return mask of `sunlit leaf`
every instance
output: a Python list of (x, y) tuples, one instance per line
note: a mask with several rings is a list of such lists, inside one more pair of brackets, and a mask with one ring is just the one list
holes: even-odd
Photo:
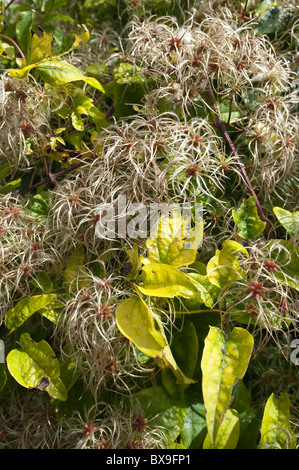
[(289, 235), (294, 236), (295, 233), (298, 232), (299, 228), (299, 211), (296, 211), (292, 213), (284, 209), (277, 206), (273, 208), (273, 211), (277, 218), (281, 224), (289, 234)]
[(261, 439), (258, 447), (273, 448), (291, 448), (296, 446), (296, 439), (291, 428), (289, 410), (291, 403), (286, 393), (281, 393), (277, 398), (273, 392), (267, 402), (265, 408), (262, 422), (261, 435)]
[(203, 445), (203, 449), (235, 449), (238, 443), (240, 432), (240, 423), (237, 411), (229, 408), (225, 414), (223, 421), (222, 420), (214, 445), (211, 441), (210, 435), (208, 433), (205, 439)]
[(207, 274), (209, 281), (217, 287), (221, 288), (234, 281), (246, 278), (246, 271), (240, 268), (238, 257), (238, 253), (243, 253), (249, 257), (247, 250), (241, 245), (233, 240), (229, 240), (224, 242), (221, 250), (217, 250), (214, 257), (210, 259), (207, 265)]
[(165, 264), (155, 263), (151, 263), (142, 267), (142, 277), (143, 285), (137, 285), (137, 287), (141, 293), (151, 296), (172, 298), (178, 296), (189, 298), (198, 295), (199, 291), (193, 282), (188, 278), (186, 274), (180, 271), (176, 268)]
[(52, 55), (51, 48), (52, 43), (53, 39), (53, 33), (46, 34), (44, 31), (42, 37), (37, 36), (34, 32), (29, 42), (29, 50), (26, 65), (33, 64), (37, 63), (51, 56)]
[(153, 263), (157, 262), (171, 265), (178, 268), (184, 265), (188, 265), (194, 262), (197, 254), (197, 249), (203, 238), (203, 225), (202, 221), (196, 224), (195, 228), (188, 228), (189, 221), (181, 216), (174, 217), (161, 217), (152, 238), (148, 239), (146, 243), (148, 250), (148, 260)]
[(203, 376), (202, 383), (203, 397), (206, 410), (206, 418), (209, 436), (212, 444), (215, 444), (218, 432), (227, 410), (232, 400), (232, 394), (233, 388), (244, 375), (246, 371), (250, 358), (253, 346), (253, 337), (247, 330), (237, 327), (226, 337), (225, 333), (220, 329), (216, 327), (210, 327), (210, 331), (205, 340), (205, 344), (201, 363), (201, 367)]
[(116, 319), (117, 325), (122, 334), (134, 343), (140, 351), (153, 358), (162, 357), (163, 349), (167, 343), (159, 331), (156, 329), (153, 316), (145, 302), (139, 297), (132, 297), (120, 303), (116, 310)]
[(27, 388), (37, 388), (44, 378), (49, 383), (45, 390), (52, 397), (63, 401), (67, 399), (67, 395), (65, 387), (59, 377), (60, 373), (60, 369), (58, 360), (55, 356), (54, 352), (50, 346), (46, 341), (34, 342), (31, 338), (29, 334), (25, 333), (20, 336), (20, 343), (23, 350), (15, 349), (11, 350), (7, 357), (7, 366), (10, 373), (18, 383)]
[(10, 332), (12, 332), (17, 328), (23, 324), (28, 318), (36, 312), (50, 303), (56, 298), (56, 294), (45, 294), (41, 295), (38, 295), (23, 299), (22, 299), (11, 309), (6, 313), (5, 318), (5, 326), (11, 330)]

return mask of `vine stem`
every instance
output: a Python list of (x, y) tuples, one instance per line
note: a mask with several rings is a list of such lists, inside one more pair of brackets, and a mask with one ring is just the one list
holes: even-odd
[(52, 181), (53, 182), (57, 178), (71, 172), (72, 171), (76, 169), (81, 167), (93, 160), (90, 158), (83, 161), (73, 164), (66, 168), (56, 173), (52, 173), (42, 180), (34, 184), (20, 193), (20, 195), (24, 195), (36, 189), (40, 186), (47, 183)]
[(11, 38), (3, 34), (0, 34), (0, 38), (1, 37), (11, 42), (14, 46), (19, 52), (23, 60), (26, 60), (26, 58), (18, 44)]
[(215, 126), (221, 131), (227, 143), (237, 160), (243, 180), (248, 188), (251, 195), (255, 197), (257, 210), (260, 218), (266, 225), (266, 231), (269, 237), (269, 238), (273, 238), (269, 224), (256, 193), (253, 187), (244, 165), (228, 133), (226, 128), (226, 124), (221, 118), (220, 113), (210, 84), (208, 80), (208, 86), (207, 90), (213, 109), (216, 118), (215, 122)]

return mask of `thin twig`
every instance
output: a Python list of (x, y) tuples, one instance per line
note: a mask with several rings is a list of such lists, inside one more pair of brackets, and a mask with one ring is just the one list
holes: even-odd
[(14, 46), (19, 52), (22, 58), (22, 59), (26, 60), (26, 58), (19, 46), (13, 39), (3, 34), (0, 34), (0, 38), (1, 37), (11, 42)]
[(52, 173), (42, 180), (36, 183), (20, 193), (22, 195), (24, 195), (36, 189), (40, 186), (47, 183), (52, 182), (58, 178), (65, 175), (65, 174), (69, 173), (74, 170), (81, 167), (93, 160), (90, 158), (72, 165), (56, 173)]
[(221, 118), (213, 92), (210, 83), (208, 82), (207, 90), (214, 112), (216, 119), (215, 125), (221, 130), (224, 137), (232, 152), (235, 156), (237, 160), (240, 170), (242, 176), (244, 181), (248, 188), (251, 195), (255, 197), (258, 213), (261, 220), (266, 223), (266, 231), (269, 237), (272, 238), (271, 230), (268, 222), (255, 191), (250, 180), (248, 176), (244, 165), (241, 160), (239, 155), (228, 133), (226, 128), (226, 124)]

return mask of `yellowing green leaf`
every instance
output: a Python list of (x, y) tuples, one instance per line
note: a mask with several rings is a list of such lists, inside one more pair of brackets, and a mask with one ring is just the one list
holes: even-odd
[(151, 296), (172, 298), (178, 296), (189, 298), (199, 294), (199, 290), (195, 285), (188, 277), (188, 276), (174, 267), (169, 265), (157, 263), (151, 263), (142, 267), (142, 275), (143, 285), (137, 285), (137, 287), (141, 293)]
[(265, 222), (261, 221), (258, 215), (256, 204), (256, 197), (252, 196), (247, 199), (244, 199), (240, 207), (236, 210), (232, 211), (234, 221), (240, 229), (239, 236), (243, 238), (248, 239), (254, 238), (260, 235), (264, 230), (266, 226)]
[(288, 397), (285, 393), (281, 393), (277, 399), (273, 393), (269, 398), (266, 404), (262, 421), (261, 436), (259, 447), (272, 448), (292, 448), (296, 446), (296, 439), (290, 425), (290, 420), (289, 409), (291, 404)]
[(196, 224), (195, 228), (191, 229), (188, 229), (189, 220), (179, 216), (177, 217), (161, 217), (153, 237), (147, 240), (146, 244), (149, 251), (148, 258), (150, 262), (157, 263), (157, 262), (171, 265), (178, 268), (183, 265), (188, 265), (194, 262), (197, 254), (197, 249), (203, 238), (203, 225), (202, 221)]
[(253, 346), (253, 337), (247, 330), (237, 327), (226, 337), (225, 333), (220, 329), (216, 327), (210, 327), (210, 331), (205, 340), (205, 344), (201, 363), (201, 367), (203, 376), (202, 381), (202, 387), (204, 402), (206, 410), (206, 418), (208, 431), (210, 440), (214, 446), (218, 432), (227, 410), (232, 400), (232, 394), (233, 388), (244, 375), (246, 371), (250, 358)]
[(116, 310), (116, 319), (117, 325), (122, 334), (134, 343), (139, 350), (150, 357), (162, 357), (163, 349), (167, 343), (159, 331), (156, 330), (153, 316), (145, 302), (140, 297), (132, 297), (120, 303)]
[(86, 32), (75, 35), (75, 40), (73, 44), (72, 45), (71, 50), (73, 50), (79, 47), (82, 47), (86, 45), (90, 38), (90, 36), (89, 32), (85, 26), (85, 31)]
[(55, 356), (54, 352), (50, 346), (46, 341), (34, 342), (31, 338), (29, 334), (26, 333), (21, 335), (20, 340), (22, 351), (18, 349), (14, 349), (10, 351), (7, 357), (7, 366), (10, 373), (18, 383), (27, 388), (34, 388), (38, 387), (44, 378), (50, 383), (45, 389), (51, 397), (64, 401), (68, 398), (65, 387), (60, 378), (60, 369), (58, 360)]
[(64, 85), (76, 81), (83, 81), (95, 88), (104, 93), (104, 89), (100, 83), (95, 78), (86, 76), (77, 68), (66, 61), (56, 57), (52, 57), (33, 64), (28, 64), (20, 69), (8, 69), (10, 76), (20, 78), (26, 79), (30, 70), (36, 69), (43, 80), (47, 83), (54, 87)]
[(43, 295), (38, 295), (28, 298), (20, 300), (15, 306), (6, 313), (5, 318), (5, 326), (13, 332), (17, 328), (23, 324), (30, 316), (52, 302), (56, 298), (56, 294), (45, 294)]
[(221, 424), (214, 445), (211, 441), (209, 434), (207, 434), (203, 444), (203, 449), (235, 449), (238, 443), (240, 432), (240, 423), (237, 411), (228, 409), (225, 414), (224, 418)]
[(37, 67), (38, 72), (42, 79), (47, 83), (53, 86), (57, 86), (64, 85), (68, 83), (81, 80), (93, 87), (104, 93), (104, 89), (100, 83), (94, 78), (85, 76), (81, 71), (71, 64), (64, 60), (60, 60), (55, 58), (52, 58), (40, 63)]
[(234, 281), (241, 279), (245, 279), (246, 275), (246, 272), (240, 268), (238, 257), (238, 253), (243, 253), (249, 256), (247, 250), (240, 244), (234, 241), (230, 240), (224, 242), (222, 250), (217, 250), (214, 257), (210, 259), (207, 265), (207, 274), (209, 281), (217, 287), (221, 288)]
[(27, 59), (26, 65), (34, 64), (43, 60), (51, 56), (51, 47), (53, 39), (53, 33), (46, 34), (48, 33), (43, 32), (43, 36), (41, 38), (34, 33), (31, 38), (29, 42), (29, 51)]

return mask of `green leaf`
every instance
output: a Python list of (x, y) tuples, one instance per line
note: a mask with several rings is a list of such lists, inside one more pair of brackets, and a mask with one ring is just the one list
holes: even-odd
[(210, 282), (216, 286), (220, 288), (224, 287), (229, 284), (237, 280), (244, 279), (246, 278), (246, 271), (242, 270), (240, 267), (237, 255), (239, 253), (243, 253), (249, 256), (247, 250), (240, 244), (234, 241), (230, 240), (224, 242), (222, 250), (217, 250), (214, 257), (210, 259), (207, 265), (207, 275)]
[(86, 275), (86, 271), (84, 266), (85, 255), (84, 250), (81, 246), (77, 251), (69, 256), (66, 268), (63, 272), (63, 280), (66, 288), (75, 291), (85, 286), (89, 281), (88, 277)]
[(161, 263), (171, 265), (178, 268), (184, 265), (188, 265), (194, 262), (197, 254), (197, 249), (203, 238), (203, 225), (202, 221), (196, 225), (194, 229), (188, 228), (189, 220), (182, 217), (161, 217), (152, 238), (148, 239), (146, 243), (149, 252), (148, 255), (148, 260), (152, 263)]
[(132, 297), (120, 303), (116, 310), (116, 322), (120, 332), (136, 345), (138, 349), (150, 357), (162, 357), (163, 353), (163, 349), (167, 343), (159, 331), (156, 330), (153, 316), (145, 302), (140, 297)]
[(259, 445), (260, 448), (292, 448), (296, 447), (296, 439), (291, 428), (290, 423), (289, 409), (291, 404), (288, 397), (285, 393), (281, 393), (277, 399), (273, 393), (269, 398), (266, 404), (263, 417), (261, 431), (261, 439)]
[(173, 339), (171, 346), (172, 353), (174, 357), (180, 368), (186, 376), (192, 378), (194, 373), (198, 355), (198, 340), (197, 336), (196, 329), (192, 322), (188, 320), (184, 320), (183, 327), (179, 331), (174, 334)]
[(155, 263), (150, 263), (142, 268), (142, 277), (143, 285), (137, 285), (137, 287), (141, 293), (151, 296), (172, 298), (176, 296), (180, 296), (185, 298), (189, 298), (199, 294), (199, 290), (188, 276), (174, 267), (165, 264)]
[(233, 100), (232, 105), (230, 100), (223, 100), (218, 106), (218, 110), (219, 108), (221, 118), (224, 122), (228, 122), (232, 123), (238, 120), (241, 116), (239, 108), (236, 102), (234, 101)]
[(8, 164), (4, 164), (0, 165), (0, 181), (4, 179), (10, 172), (11, 170), (11, 166)]
[(169, 444), (173, 442), (178, 437), (183, 426), (186, 414), (186, 408), (182, 400), (177, 399), (169, 395), (163, 386), (155, 386), (143, 390), (134, 396), (140, 403), (144, 410), (145, 415), (147, 419), (150, 419), (151, 425), (156, 428), (159, 427), (163, 432)]
[[(180, 438), (181, 436), (181, 441), (184, 446), (189, 449), (197, 449), (205, 437), (206, 429), (205, 409), (203, 403), (191, 401), (187, 394), (187, 399), (188, 400), (184, 399), (187, 406), (185, 419), (183, 429), (182, 427)], [(188, 387), (187, 393), (190, 389), (192, 387)]]
[(19, 188), (21, 185), (21, 179), (17, 179), (8, 183), (4, 186), (0, 188), (0, 194), (7, 194), (14, 190), (15, 189)]
[(299, 224), (299, 211), (296, 211), (292, 213), (284, 209), (277, 206), (273, 208), (273, 211), (277, 218), (281, 224), (289, 234), (290, 236), (294, 236), (294, 234), (298, 232)]
[(67, 399), (67, 393), (64, 385), (59, 377), (60, 373), (59, 360), (55, 357), (55, 353), (47, 342), (43, 340), (37, 343), (32, 340), (29, 334), (25, 333), (20, 336), (20, 343), (22, 347), (22, 351), (18, 349), (14, 349), (10, 351), (7, 357), (7, 366), (10, 373), (18, 383), (27, 388), (35, 388), (39, 386), (42, 380), (46, 379), (50, 383), (45, 389), (51, 397), (64, 401)]
[(259, 411), (251, 408), (247, 408), (247, 409), (240, 412), (239, 411), (240, 429), (240, 435), (237, 448), (244, 449), (255, 449), (257, 446), (258, 437), (260, 433), (261, 421), (259, 417)]
[(238, 234), (241, 238), (249, 239), (258, 237), (264, 230), (266, 226), (266, 223), (261, 221), (258, 215), (256, 204), (256, 198), (253, 196), (247, 199), (243, 199), (241, 206), (236, 210), (232, 210), (233, 218), (240, 230)]
[(25, 11), (21, 12), (17, 22), (16, 23), (16, 35), (18, 42), (19, 45), (25, 56), (27, 55), (29, 44), (31, 32), (32, 23), (33, 19), (33, 14), (32, 10), (28, 10), (30, 11)]
[(142, 69), (139, 68), (129, 63), (122, 62), (117, 68), (114, 73), (113, 88), (113, 97), (115, 109), (115, 115), (117, 119), (123, 117), (136, 113), (132, 105), (140, 103), (146, 92), (145, 85), (146, 81)]
[(269, 257), (279, 266), (279, 270), (273, 273), (276, 279), (285, 284), (299, 291), (299, 246), (293, 244), (293, 242), (285, 240), (275, 240), (268, 244), (268, 248), (270, 248)]
[(46, 294), (42, 295), (38, 295), (28, 298), (20, 300), (15, 306), (6, 313), (5, 318), (5, 326), (11, 330), (10, 333), (14, 331), (19, 327), (32, 315), (39, 310), (47, 305), (51, 302), (56, 298), (56, 294)]
[[(204, 276), (199, 275), (195, 273), (188, 273), (188, 276), (200, 293), (191, 299), (186, 299), (184, 302), (184, 306), (190, 306), (190, 314), (193, 307), (197, 304), (203, 303), (210, 308), (213, 306), (214, 302), (211, 296), (206, 287), (209, 287), (208, 284), (214, 288), (216, 287), (209, 283), (209, 281), (204, 279)], [(193, 308), (194, 311), (197, 308)]]
[(83, 114), (90, 116), (95, 119), (100, 120), (105, 120), (105, 114), (100, 112), (93, 104), (93, 99), (84, 95), (79, 95), (74, 101), (74, 110), (71, 115), (72, 124), (75, 129), (79, 131), (84, 131), (84, 124), (80, 116)]
[(167, 367), (171, 368), (172, 371), (176, 378), (176, 382), (177, 384), (186, 385), (191, 384), (196, 382), (196, 380), (194, 380), (186, 376), (182, 371), (178, 365), (173, 355), (169, 345), (167, 344), (164, 348), (163, 350), (162, 359), (156, 359), (156, 361), (160, 367)]
[(240, 431), (240, 424), (237, 411), (230, 408), (226, 413), (223, 420), (220, 425), (218, 433), (214, 444), (212, 443), (209, 433), (206, 437), (203, 445), (203, 449), (235, 449), (238, 443)]
[(35, 217), (40, 217), (42, 218), (47, 217), (49, 210), (49, 195), (47, 191), (42, 191), (41, 193), (34, 195), (29, 198), (29, 200), (27, 208), (27, 212), (31, 215)]
[(53, 287), (53, 283), (51, 279), (47, 273), (42, 271), (43, 272), (38, 273), (37, 276), (36, 281), (35, 278), (32, 282), (33, 285), (38, 287), (38, 289), (42, 291), (43, 294), (48, 294), (52, 291)]
[(256, 12), (256, 14), (260, 15), (258, 19), (257, 24), (254, 26), (255, 34), (259, 35), (264, 34), (274, 33), (279, 30), (284, 21), (284, 16), (285, 14), (284, 9), (277, 5), (277, 2), (273, 2), (272, 0), (264, 0), (259, 6)]
[(201, 362), (201, 367), (203, 376), (202, 383), (202, 387), (204, 402), (206, 409), (206, 418), (208, 431), (211, 442), (214, 446), (218, 432), (227, 410), (232, 400), (232, 395), (233, 387), (237, 384), (238, 380), (242, 379), (246, 371), (250, 358), (253, 346), (253, 337), (247, 330), (237, 327), (226, 337), (224, 332), (220, 329), (216, 327), (211, 327), (208, 335), (205, 340), (205, 344)]

